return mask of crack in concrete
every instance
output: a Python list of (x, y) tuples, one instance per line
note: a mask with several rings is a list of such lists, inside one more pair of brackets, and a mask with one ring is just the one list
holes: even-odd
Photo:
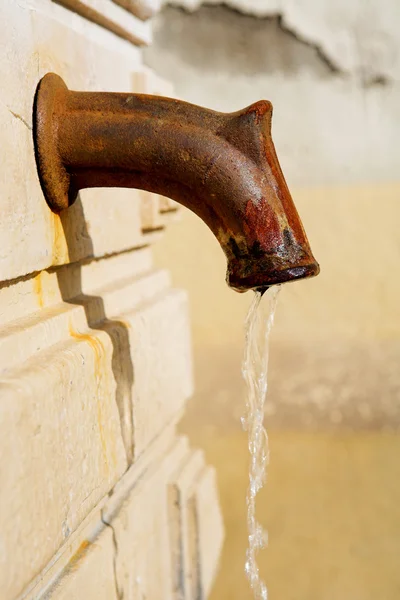
[(321, 45), (303, 36), (293, 28), (289, 27), (285, 21), (285, 17), (283, 13), (278, 13), (276, 16), (278, 26), (282, 32), (293, 37), (295, 40), (311, 49), (315, 50), (317, 56), (330, 71), (334, 75), (346, 75), (345, 71), (343, 70), (330, 58)]
[(104, 509), (101, 512), (101, 520), (103, 524), (111, 529), (114, 549), (113, 558), (113, 564), (114, 580), (116, 595), (118, 600), (124, 600), (124, 591), (120, 587), (118, 582), (117, 565), (118, 556), (119, 550), (118, 543), (115, 531), (113, 526), (110, 521), (107, 521), (104, 514)]
[(8, 107), (7, 107), (9, 112), (13, 115), (13, 117), (20, 121), (27, 127), (29, 131), (32, 131), (32, 127), (22, 116), (17, 113), (16, 113)]

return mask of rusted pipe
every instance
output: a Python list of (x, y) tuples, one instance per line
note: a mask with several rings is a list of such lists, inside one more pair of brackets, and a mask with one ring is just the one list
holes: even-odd
[(278, 162), (271, 136), (272, 105), (266, 101), (260, 101), (241, 111), (229, 114), (219, 113), (174, 99), (137, 94), (69, 91), (61, 78), (54, 74), (48, 74), (41, 80), (36, 94), (34, 137), (38, 170), (44, 195), (52, 211), (59, 212), (73, 203), (79, 190), (90, 187), (129, 187), (142, 189), (168, 196), (192, 210), (209, 226), (222, 246), (228, 261), (227, 281), (232, 288), (243, 291), (316, 275), (319, 271)]

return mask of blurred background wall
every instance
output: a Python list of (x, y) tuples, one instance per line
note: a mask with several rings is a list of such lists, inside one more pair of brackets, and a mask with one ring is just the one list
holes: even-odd
[[(173, 82), (178, 97), (221, 111), (235, 111), (263, 97), (274, 104), (273, 135), (279, 159), (322, 272), (318, 278), (285, 286), (279, 299), (270, 360), (270, 386), (266, 409), (271, 448), (268, 485), (259, 500), (259, 518), (269, 528), (269, 548), (260, 555), (260, 566), (273, 598), (304, 600), (324, 599), (391, 600), (400, 596), (400, 465), (399, 461), (400, 385), (400, 153), (398, 143), (400, 136), (400, 6), (397, 0), (372, 1), (350, 0), (232, 0), (224, 3), (183, 0), (164, 7), (155, 25), (155, 44), (144, 53), (147, 64), (158, 68)], [(190, 290), (197, 390), (182, 427), (196, 443), (203, 445), (210, 461), (217, 465), (227, 533), (224, 557), (213, 600), (252, 598), (243, 574), (246, 543), (245, 496), (247, 481), (246, 439), (239, 422), (245, 399), (240, 367), (243, 345), (243, 322), (251, 297), (231, 292), (224, 283), (225, 259), (215, 239), (198, 218), (185, 210), (180, 221), (172, 225), (156, 249), (158, 263), (172, 269), (175, 283)]]

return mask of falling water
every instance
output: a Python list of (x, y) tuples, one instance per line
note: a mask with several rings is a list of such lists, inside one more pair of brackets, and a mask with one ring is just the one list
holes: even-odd
[(263, 424), (264, 416), (264, 407), (267, 390), (267, 374), (269, 351), (269, 339), (274, 317), (278, 294), (280, 289), (277, 285), (264, 292), (256, 292), (246, 319), (246, 340), (242, 371), (247, 387), (246, 413), (242, 420), (243, 426), (248, 433), (248, 446), (250, 455), (249, 484), (247, 495), (247, 516), (249, 544), (247, 549), (245, 570), (256, 600), (267, 600), (268, 595), (266, 586), (260, 577), (259, 570), (256, 559), (257, 552), (267, 545), (267, 533), (256, 520), (256, 496), (265, 482), (266, 476), (266, 469), (269, 459), (268, 436)]

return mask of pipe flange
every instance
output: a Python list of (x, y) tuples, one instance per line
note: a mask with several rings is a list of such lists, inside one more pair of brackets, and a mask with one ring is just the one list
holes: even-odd
[(70, 176), (62, 162), (58, 147), (58, 127), (64, 111), (68, 89), (63, 80), (55, 74), (49, 73), (43, 77), (38, 86), (35, 99), (33, 121), (33, 133), (37, 166), (41, 186), (48, 205), (54, 213), (59, 213), (73, 204), (75, 199), (71, 193), (70, 186)]

